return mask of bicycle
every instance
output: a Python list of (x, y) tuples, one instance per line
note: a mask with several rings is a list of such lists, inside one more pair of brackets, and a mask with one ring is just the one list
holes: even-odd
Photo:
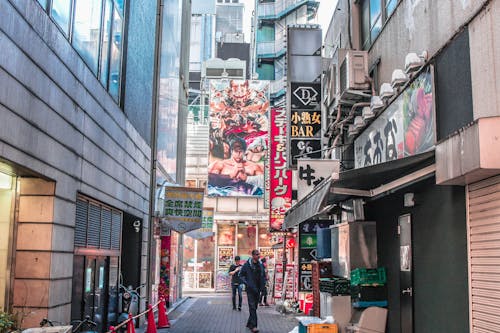
[[(89, 332), (87, 333), (94, 332), (98, 332), (94, 329), (98, 326), (94, 321), (90, 320), (90, 316), (87, 315), (84, 320), (75, 320), (71, 321), (71, 325), (73, 326), (72, 333), (85, 332)], [(82, 330), (82, 326), (83, 328), (85, 324), (87, 330)]]

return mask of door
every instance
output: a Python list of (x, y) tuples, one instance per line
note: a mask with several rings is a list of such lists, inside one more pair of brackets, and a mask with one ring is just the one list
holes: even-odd
[(85, 259), (84, 286), (83, 295), (83, 318), (90, 316), (91, 320), (98, 324), (97, 331), (102, 332), (107, 324), (107, 304), (108, 300), (107, 293), (107, 286), (109, 265), (107, 257), (99, 257), (87, 256)]
[(413, 296), (412, 273), (412, 246), (411, 217), (410, 213), (399, 217), (400, 250), (400, 280), (401, 292), (400, 296), (401, 318), (401, 332), (409, 333), (413, 333)]

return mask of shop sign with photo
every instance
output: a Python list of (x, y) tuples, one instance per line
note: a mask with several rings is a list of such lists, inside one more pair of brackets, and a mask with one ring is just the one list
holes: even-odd
[(426, 152), (434, 149), (435, 135), (435, 118), (433, 89), (432, 66), (429, 66), (427, 70), (421, 73), (387, 108), (381, 115), (362, 132), (354, 142), (355, 156), (355, 167), (360, 168), (410, 156)]
[(320, 183), (325, 179), (332, 176), (332, 179), (338, 179), (340, 168), (340, 160), (325, 160), (303, 159), (297, 159), (297, 199), (300, 201)]
[(165, 189), (163, 201), (163, 213), (161, 217), (162, 224), (166, 224), (167, 226), (180, 233), (183, 233), (200, 228), (202, 223), (203, 205), (204, 190), (198, 188), (176, 187), (166, 187)]
[(271, 232), (276, 232), (280, 231), (284, 220), (285, 214), (292, 205), (292, 171), (287, 169), (287, 153), (286, 130), (287, 123), (286, 118), (286, 110), (282, 108), (272, 108), (271, 115), (270, 157), (269, 161), (270, 169), (270, 198), (270, 216), (269, 220), (270, 224), (269, 228)]
[(210, 80), (210, 116), (209, 139), (209, 159), (207, 192), (208, 196), (233, 197), (249, 196), (263, 198), (265, 190), (264, 163), (268, 153), (269, 109), (269, 81), (243, 80), (222, 80)]
[(216, 290), (231, 290), (231, 278), (229, 275), (229, 269), (233, 261), (234, 255), (234, 247), (218, 247), (218, 263), (216, 281)]

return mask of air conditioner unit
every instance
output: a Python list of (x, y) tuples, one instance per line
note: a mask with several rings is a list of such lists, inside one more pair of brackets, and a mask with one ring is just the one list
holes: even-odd
[(339, 50), (339, 63), (337, 77), (337, 92), (339, 97), (342, 97), (346, 92), (360, 90), (367, 90), (370, 88), (370, 84), (366, 79), (368, 76), (368, 56), (367, 51)]

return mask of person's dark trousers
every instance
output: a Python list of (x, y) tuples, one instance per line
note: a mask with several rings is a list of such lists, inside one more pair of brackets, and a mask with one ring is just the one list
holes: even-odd
[(238, 309), (241, 309), (242, 303), (242, 285), (234, 284), (232, 284), (232, 299), (233, 309), (236, 309), (236, 293), (238, 293)]
[(249, 317), (247, 323), (247, 327), (251, 329), (257, 327), (257, 311), (256, 313), (257, 308), (257, 304), (260, 296), (258, 292), (247, 291), (248, 304), (249, 308)]
[(267, 306), (267, 287), (263, 287), (265, 288), (261, 291), (260, 296), (259, 303), (262, 304), (266, 304)]

